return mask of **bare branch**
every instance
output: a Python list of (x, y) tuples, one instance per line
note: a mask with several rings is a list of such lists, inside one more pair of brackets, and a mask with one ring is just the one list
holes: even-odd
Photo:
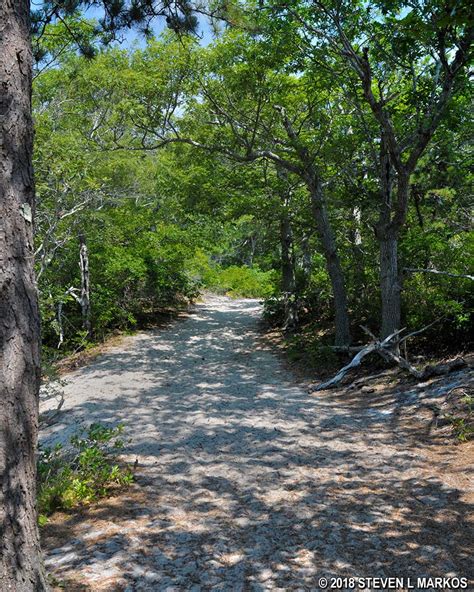
[(404, 268), (402, 271), (412, 273), (428, 273), (432, 274), (441, 275), (454, 278), (461, 278), (465, 279), (474, 280), (474, 276), (467, 274), (456, 274), (444, 271), (434, 269), (412, 268)]

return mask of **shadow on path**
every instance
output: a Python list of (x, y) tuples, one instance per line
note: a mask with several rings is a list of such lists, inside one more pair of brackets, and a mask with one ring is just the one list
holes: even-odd
[(353, 408), (336, 397), (309, 395), (303, 387), (296, 385), (271, 352), (255, 348), (256, 324), (261, 310), (257, 302), (216, 298), (196, 307), (194, 315), (164, 331), (134, 336), (126, 350), (116, 349), (71, 375), (62, 420), (42, 435), (47, 442), (64, 439), (82, 422), (125, 423), (132, 441), (126, 453), (139, 459), (138, 483), (131, 490), (80, 514), (64, 515), (45, 530), (48, 568), (59, 578), (84, 583), (92, 590), (319, 590), (316, 577), (449, 576), (472, 576), (471, 551), (474, 543), (468, 516), (473, 509), (461, 499), (460, 492), (441, 483), (421, 453), (393, 437), (390, 410), (385, 407)]

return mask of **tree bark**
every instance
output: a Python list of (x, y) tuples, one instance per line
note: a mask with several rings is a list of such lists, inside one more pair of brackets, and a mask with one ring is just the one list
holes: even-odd
[(87, 332), (87, 337), (89, 337), (91, 333), (91, 325), (90, 288), (89, 262), (87, 245), (83, 234), (80, 234), (79, 238), (80, 246), (80, 260), (81, 282), (81, 294), (80, 299), (83, 327)]
[(36, 286), (34, 277), (33, 238), (34, 192), (32, 161), (33, 131), (31, 113), (31, 85), (32, 57), (30, 43), (30, 3), (25, 0), (0, 0), (0, 283), (0, 461), (1, 483), (0, 516), (1, 525), (0, 558), (0, 590), (7, 592), (38, 592), (48, 589), (41, 559), (36, 508), (36, 453), (40, 368), (40, 348), (39, 317)]
[(306, 179), (311, 198), (311, 203), (313, 215), (316, 225), (317, 233), (321, 243), (328, 273), (330, 278), (334, 300), (335, 328), (335, 346), (346, 346), (350, 345), (351, 340), (346, 288), (345, 284), (344, 275), (337, 251), (337, 247), (330, 223), (321, 183), (318, 177), (310, 172), (307, 172)]
[(281, 270), (282, 274), (281, 285), (281, 289), (284, 301), (284, 318), (283, 329), (294, 329), (298, 323), (298, 304), (296, 298), (295, 261), (293, 247), (293, 235), (289, 212), (289, 204), (291, 197), (291, 191), (288, 181), (288, 173), (283, 167), (276, 165), (277, 176), (279, 181), (278, 191), (280, 200), (280, 236), (281, 258)]
[(304, 234), (301, 240), (302, 262), (302, 266), (304, 281), (301, 291), (305, 291), (311, 281), (312, 263), (311, 250), (309, 236), (308, 234)]
[(379, 245), (379, 274), (381, 305), (381, 338), (383, 339), (400, 328), (401, 316), (401, 294), (398, 269), (398, 230), (393, 224), (392, 220), (394, 171), (391, 165), (389, 151), (385, 136), (382, 129), (380, 149), (380, 197), (379, 218), (376, 230), (376, 234)]
[(401, 284), (398, 263), (398, 233), (393, 229), (388, 229), (379, 237), (380, 261), (380, 284), (382, 309), (381, 338), (383, 339), (401, 328)]
[(380, 199), (379, 218), (376, 230), (376, 234), (379, 245), (379, 267), (381, 306), (381, 340), (401, 329), (401, 309), (402, 277), (399, 269), (398, 252), (398, 245), (400, 233), (405, 223), (408, 204), (409, 190), (409, 172), (401, 169), (397, 173), (397, 194), (395, 204), (393, 197), (394, 174), (395, 172), (391, 162), (389, 146), (386, 140), (386, 136), (382, 129), (380, 155)]
[(282, 208), (280, 218), (280, 233), (281, 255), (282, 280), (281, 287), (284, 299), (285, 309), (284, 329), (292, 329), (296, 327), (298, 323), (298, 314), (296, 298), (295, 264), (293, 252), (293, 237), (290, 220), (288, 213), (286, 200), (282, 198)]
[(283, 211), (280, 218), (280, 233), (281, 255), (282, 279), (282, 291), (292, 293), (294, 293), (295, 287), (295, 280), (293, 250), (293, 239), (291, 226), (287, 211)]

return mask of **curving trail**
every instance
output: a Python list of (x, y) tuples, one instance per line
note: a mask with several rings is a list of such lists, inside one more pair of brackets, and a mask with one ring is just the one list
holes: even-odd
[(78, 422), (126, 423), (132, 441), (127, 450), (132, 460), (138, 457), (137, 486), (78, 515), (59, 515), (44, 532), (48, 568), (67, 590), (116, 591), (256, 591), (319, 590), (318, 577), (471, 576), (472, 529), (467, 525), (470, 507), (460, 490), (441, 481), (433, 464), (421, 449), (396, 436), (392, 427), (394, 406), (352, 405), (342, 397), (332, 393), (310, 394), (281, 365), (274, 353), (256, 345), (259, 302), (211, 297), (188, 317), (164, 330), (133, 336), (86, 367), (69, 375), (62, 421), (44, 432), (42, 440), (54, 441), (75, 430)]

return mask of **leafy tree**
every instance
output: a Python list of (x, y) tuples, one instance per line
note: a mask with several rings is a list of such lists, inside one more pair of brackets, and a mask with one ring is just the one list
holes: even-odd
[[(337, 345), (348, 345), (350, 338), (345, 282), (324, 193), (321, 162), (331, 126), (331, 117), (327, 113), (328, 108), (335, 109), (338, 98), (320, 86), (315, 94), (314, 84), (306, 79), (279, 72), (280, 64), (277, 56), (266, 50), (265, 46), (244, 33), (229, 33), (224, 40), (208, 51), (198, 52), (197, 62), (193, 51), (187, 59), (196, 61), (193, 70), (199, 72), (184, 101), (186, 116), (173, 112), (174, 117), (163, 116), (163, 110), (154, 110), (152, 106), (160, 103), (161, 97), (154, 89), (153, 72), (157, 69), (148, 64), (147, 91), (141, 90), (140, 97), (131, 109), (129, 124), (134, 128), (132, 145), (152, 150), (170, 143), (184, 143), (225, 157), (236, 162), (251, 163), (261, 159), (273, 162), (291, 174), (296, 175), (304, 182), (310, 196), (315, 224), (333, 290)], [(123, 143), (114, 139), (120, 136), (120, 129), (113, 124), (107, 126), (110, 141), (118, 147), (125, 147)], [(141, 111), (136, 115), (138, 106)]]
[(362, 96), (380, 129), (380, 210), (376, 229), (380, 253), (380, 279), (382, 310), (381, 334), (384, 338), (401, 327), (401, 278), (398, 263), (398, 241), (407, 216), (410, 190), (410, 177), (416, 169), (420, 158), (433, 136), (448, 108), (452, 97), (462, 87), (466, 66), (472, 58), (472, 43), (474, 32), (467, 2), (439, 2), (435, 0), (428, 2), (348, 2), (314, 2), (310, 8), (297, 2), (284, 5), (283, 17), (290, 15), (303, 31), (301, 35), (317, 61), (336, 71), (342, 58), (358, 78)]

